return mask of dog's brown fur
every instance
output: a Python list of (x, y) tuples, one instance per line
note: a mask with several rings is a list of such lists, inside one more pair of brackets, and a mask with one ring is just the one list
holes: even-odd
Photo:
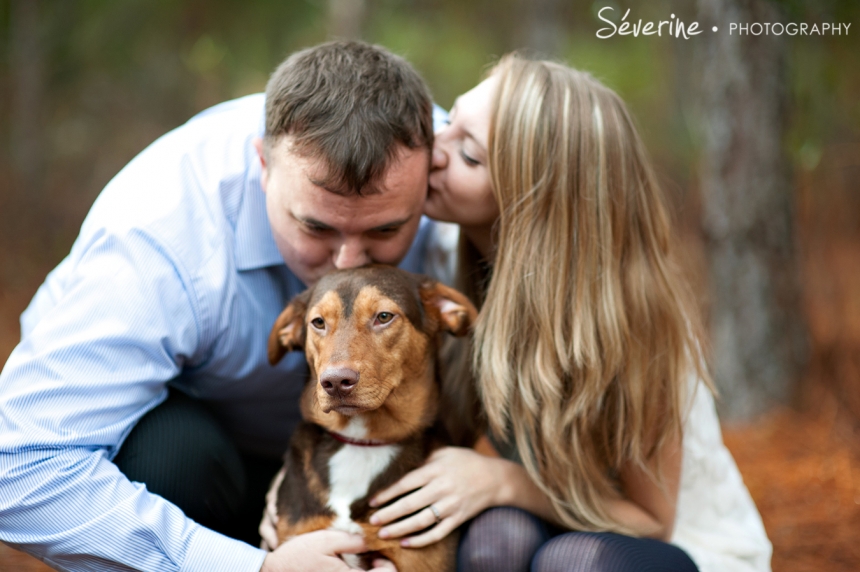
[[(360, 439), (399, 445), (396, 454), (373, 479), (364, 498), (355, 499), (349, 507), (350, 517), (364, 534), (369, 551), (392, 560), (400, 572), (454, 570), (456, 535), (424, 548), (402, 548), (397, 540), (378, 539), (378, 527), (368, 523), (373, 511), (368, 500), (408, 472), (422, 465), (432, 451), (447, 442), (436, 422), (440, 397), (438, 377), (438, 353), (443, 332), (464, 336), (476, 318), (477, 311), (464, 295), (435, 281), (390, 267), (371, 266), (328, 274), (318, 284), (296, 297), (278, 317), (269, 340), (269, 361), (276, 364), (287, 351), (304, 348), (312, 376), (302, 395), (301, 408), (305, 422), (296, 430), (285, 458), (285, 474), (278, 490), (278, 535), (280, 543), (297, 534), (332, 527), (337, 516), (329, 505), (330, 482), (329, 460), (345, 445), (330, 434), (346, 432), (353, 418), (361, 418), (365, 433)], [(344, 392), (324, 389), (322, 379), (336, 367), (358, 373), (356, 384)]]

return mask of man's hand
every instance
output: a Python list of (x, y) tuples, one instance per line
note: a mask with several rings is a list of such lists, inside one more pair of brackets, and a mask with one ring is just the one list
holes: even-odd
[(277, 521), (278, 523), (277, 498), (277, 494), (286, 472), (286, 468), (282, 468), (274, 479), (266, 495), (266, 499), (267, 503), (258, 530), (261, 537), (261, 549), (271, 552), (278, 546)]
[[(321, 530), (294, 537), (267, 555), (260, 572), (348, 572), (351, 568), (337, 555), (342, 554), (357, 554), (367, 550), (362, 537), (338, 531)], [(396, 572), (394, 565), (388, 561), (379, 559), (374, 561), (373, 572)]]

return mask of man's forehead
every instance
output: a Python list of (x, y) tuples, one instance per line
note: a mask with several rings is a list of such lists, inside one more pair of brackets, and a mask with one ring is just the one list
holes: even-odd
[(345, 217), (362, 217), (373, 221), (370, 227), (405, 223), (418, 213), (425, 197), (428, 171), (423, 161), (419, 163), (412, 158), (412, 165), (407, 169), (394, 168), (381, 180), (376, 188), (379, 191), (371, 194), (344, 194), (333, 192), (316, 179), (317, 170), (310, 166), (301, 168), (295, 173), (300, 179), (298, 185), (291, 185), (294, 190), (285, 204), (295, 218), (303, 222), (331, 224), (330, 220)]
[(367, 196), (381, 194), (383, 191), (379, 188), (375, 182), (369, 183), (362, 188), (360, 195), (344, 187), (343, 183), (339, 182), (335, 177), (324, 177), (320, 178), (308, 175), (308, 180), (311, 184), (322, 189), (331, 194), (341, 196), (348, 196), (352, 195), (361, 196)]
[(293, 137), (288, 135), (280, 138), (273, 147), (269, 160), (275, 164), (285, 164), (290, 171), (298, 170), (306, 182), (333, 195), (340, 196), (370, 196), (388, 193), (398, 193), (410, 188), (425, 187), (431, 159), (430, 149), (425, 147), (411, 149), (399, 143), (391, 154), (384, 170), (366, 183), (358, 192), (346, 187), (341, 175), (342, 170), (331, 164), (327, 158), (322, 155), (296, 145)]
[(272, 160), (274, 164), (281, 164), (287, 167), (292, 171), (297, 171), (306, 180), (311, 182), (324, 180), (328, 178), (331, 169), (324, 157), (302, 150), (297, 149), (290, 141), (289, 137), (285, 135), (274, 149)]
[(392, 159), (386, 172), (379, 181), (381, 192), (395, 192), (404, 186), (412, 186), (421, 185), (426, 191), (426, 180), (429, 172), (431, 160), (431, 153), (429, 149), (425, 148), (410, 149), (402, 147)]

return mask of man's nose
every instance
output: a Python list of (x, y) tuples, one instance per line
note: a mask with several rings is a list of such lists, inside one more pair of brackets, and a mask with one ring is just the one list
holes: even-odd
[(342, 242), (336, 251), (334, 257), (334, 264), (337, 269), (345, 269), (359, 267), (370, 263), (371, 260), (365, 247), (360, 239), (347, 239)]

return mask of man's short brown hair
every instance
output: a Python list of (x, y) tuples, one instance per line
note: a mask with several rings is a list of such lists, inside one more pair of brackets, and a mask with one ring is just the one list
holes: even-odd
[(432, 102), (426, 83), (409, 63), (381, 47), (353, 41), (334, 41), (297, 52), (286, 59), (272, 75), (267, 85), (265, 146), (268, 153), (283, 136), (291, 136), (292, 151), (304, 156), (320, 158), (329, 173), (324, 181), (314, 181), (329, 190), (343, 195), (358, 194), (372, 189), (396, 155), (400, 144), (412, 149), (424, 148), (430, 151), (433, 143)]

